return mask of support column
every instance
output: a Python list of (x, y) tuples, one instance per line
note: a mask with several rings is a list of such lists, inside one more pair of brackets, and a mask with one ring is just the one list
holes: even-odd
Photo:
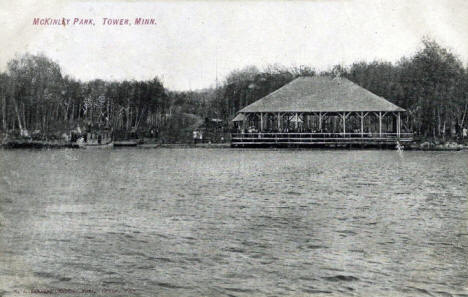
[(381, 139), (382, 135), (382, 114), (380, 111), (378, 115), (379, 119), (379, 136)]
[(342, 116), (343, 122), (343, 134), (345, 137), (346, 131), (346, 118), (344, 112)]
[(361, 120), (360, 123), (361, 121), (361, 137), (365, 136), (364, 135), (364, 120), (365, 118), (368, 114), (368, 112), (364, 113), (365, 112), (361, 112), (359, 115), (359, 116)]
[(278, 132), (281, 132), (281, 117), (280, 113), (277, 114), (278, 120)]
[(263, 113), (260, 113), (260, 132), (264, 131), (263, 130)]
[(401, 119), (400, 112), (398, 112), (397, 115), (397, 138), (400, 139), (401, 129)]
[(365, 136), (364, 135), (364, 113), (362, 112), (360, 113), (361, 125), (361, 137)]
[(349, 115), (351, 113), (346, 114), (346, 112), (343, 112), (343, 114), (341, 114), (342, 119), (343, 123), (343, 136), (345, 136), (346, 132), (346, 119)]
[(299, 118), (298, 113), (295, 113), (295, 125), (296, 133), (298, 128), (298, 124)]
[(319, 112), (319, 131), (322, 131), (322, 114), (323, 113)]

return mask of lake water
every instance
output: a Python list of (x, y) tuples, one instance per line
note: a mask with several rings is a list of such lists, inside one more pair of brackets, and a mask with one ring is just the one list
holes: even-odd
[(468, 296), (468, 152), (406, 152), (369, 150), (269, 150), (211, 149), (136, 149), (105, 150), (0, 150), (0, 295), (11, 296)]

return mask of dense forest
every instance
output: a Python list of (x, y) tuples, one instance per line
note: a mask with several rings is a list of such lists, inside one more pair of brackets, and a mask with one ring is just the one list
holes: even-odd
[(164, 141), (175, 142), (190, 138), (190, 131), (206, 118), (220, 118), (227, 124), (239, 109), (255, 101), (300, 76), (328, 75), (344, 77), (408, 110), (407, 126), (419, 135), (426, 137), (445, 138), (467, 126), (468, 90), (468, 70), (455, 55), (432, 40), (424, 39), (420, 50), (410, 57), (405, 57), (394, 63), (378, 61), (370, 62), (357, 62), (348, 66), (338, 65), (327, 71), (318, 73), (312, 66), (288, 67), (273, 65), (261, 70), (254, 66), (231, 72), (217, 87), (198, 91), (169, 91), (157, 77), (147, 81), (104, 81), (99, 79), (83, 82), (63, 74), (59, 65), (45, 56), (25, 55), (9, 61), (6, 72), (0, 74), (0, 95), (1, 119), (0, 130), (3, 135), (39, 135), (44, 138), (69, 131), (79, 125), (111, 128), (115, 131), (131, 132), (157, 129)]

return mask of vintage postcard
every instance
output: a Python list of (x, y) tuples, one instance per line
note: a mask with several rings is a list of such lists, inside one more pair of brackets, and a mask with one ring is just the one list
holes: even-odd
[(0, 0), (0, 205), (0, 296), (188, 296), (468, 296), (468, 1), (442, 0), (168, 1)]

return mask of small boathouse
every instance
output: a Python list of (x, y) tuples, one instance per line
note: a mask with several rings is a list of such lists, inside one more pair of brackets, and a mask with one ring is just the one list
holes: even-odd
[(268, 146), (288, 147), (301, 146), (327, 146), (334, 147), (359, 146), (394, 146), (398, 143), (402, 143), (412, 141), (413, 134), (405, 128), (403, 121), (406, 117), (406, 111), (402, 108), (342, 77), (335, 78), (322, 76), (315, 77), (300, 77), (287, 84), (279, 89), (241, 109), (233, 120), (235, 129), (231, 139), (231, 147)]

